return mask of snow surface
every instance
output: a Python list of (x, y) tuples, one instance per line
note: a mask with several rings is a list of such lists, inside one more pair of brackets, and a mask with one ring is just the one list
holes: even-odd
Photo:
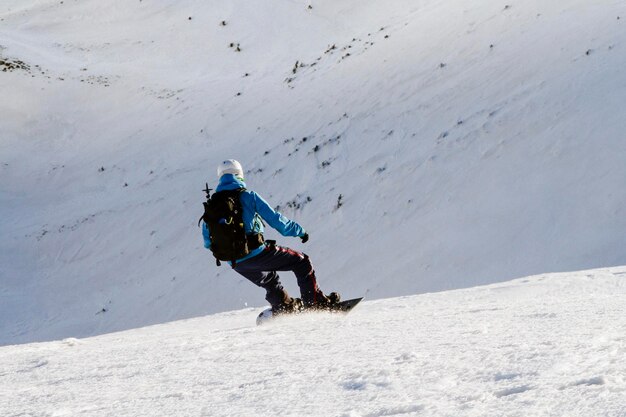
[(513, 416), (626, 417), (626, 267), (571, 273), (541, 275), (483, 287), (363, 302), (347, 316), (316, 314), (289, 317), (257, 328), (255, 321), (259, 308), (220, 314), (83, 339), (70, 338), (61, 341), (0, 347), (0, 413), (3, 417), (24, 416), (237, 416), (335, 416), (339, 417), (424, 416)]
[[(626, 265), (626, 71), (626, 3), (622, 1), (363, 0), (251, 1), (2, 0), (0, 8), (0, 76), (0, 345), (86, 336), (265, 304), (262, 291), (224, 267), (217, 269), (203, 246), (196, 222), (201, 213), (204, 182), (214, 183), (217, 162), (234, 156), (244, 164), (249, 185), (310, 231), (311, 241), (304, 247), (297, 239), (280, 241), (310, 254), (323, 289), (371, 299), (474, 286), (538, 273)], [(295, 279), (284, 276), (285, 285), (296, 294)]]

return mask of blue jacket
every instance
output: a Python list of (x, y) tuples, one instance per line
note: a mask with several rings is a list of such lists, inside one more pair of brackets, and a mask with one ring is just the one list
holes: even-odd
[[(297, 223), (287, 218), (275, 210), (259, 195), (253, 191), (246, 190), (240, 194), (240, 198), (243, 210), (242, 216), (246, 234), (259, 233), (263, 233), (264, 227), (261, 218), (269, 225), (275, 229), (282, 235), (288, 237), (301, 237), (305, 234), (305, 230)], [(232, 174), (225, 174), (220, 179), (216, 192), (228, 190), (233, 190), (247, 187), (243, 181)], [(202, 226), (202, 232), (204, 239), (204, 247), (210, 249), (211, 243), (209, 229), (207, 224), (203, 221)], [(263, 251), (265, 246), (264, 244), (236, 262), (239, 262), (251, 258), (259, 254)]]

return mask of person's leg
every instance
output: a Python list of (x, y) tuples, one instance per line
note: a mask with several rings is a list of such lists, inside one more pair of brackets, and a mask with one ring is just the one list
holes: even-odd
[(293, 271), (296, 276), (302, 299), (305, 304), (312, 305), (328, 301), (317, 285), (315, 273), (309, 258), (304, 254), (288, 248), (273, 245), (268, 247), (260, 254), (252, 258), (236, 264), (235, 270), (248, 279), (258, 285), (264, 288), (268, 291), (268, 297), (275, 293), (278, 286), (282, 292), (286, 292), (280, 283), (278, 275), (275, 271)]
[(257, 262), (250, 262), (263, 255), (263, 254), (235, 265), (235, 271), (256, 285), (266, 290), (266, 299), (273, 308), (289, 302), (291, 298), (283, 287), (280, 281), (279, 276), (275, 271), (264, 271)]
[(293, 271), (296, 276), (301, 295), (302, 300), (305, 305), (313, 305), (319, 302), (326, 301), (323, 293), (319, 288), (313, 267), (309, 257), (305, 254), (286, 247), (276, 246), (273, 252), (273, 257), (277, 265), (276, 270), (281, 271)]

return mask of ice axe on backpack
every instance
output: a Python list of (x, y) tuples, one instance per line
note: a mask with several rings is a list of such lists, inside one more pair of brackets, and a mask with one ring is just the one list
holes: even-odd
[[(206, 194), (206, 202), (203, 202), (204, 210), (204, 211), (203, 215), (199, 218), (198, 223), (198, 228), (203, 220), (207, 222), (206, 216), (209, 208), (209, 204), (211, 199), (211, 191), (214, 191), (208, 187), (208, 183), (209, 182), (205, 183), (205, 189), (203, 190)], [(216, 258), (216, 264), (217, 266), (221, 266), (221, 264), (220, 260)]]
[(205, 189), (203, 190), (206, 194), (207, 200), (210, 200), (211, 196), (211, 191), (213, 191), (213, 189), (211, 189), (208, 187), (208, 183), (205, 183)]
[[(211, 198), (211, 191), (213, 191), (213, 189), (211, 189), (208, 187), (208, 183), (205, 183), (206, 185), (204, 190), (203, 190), (206, 194), (207, 201), (203, 203), (205, 209), (205, 213), (206, 213), (207, 205)], [(204, 218), (204, 214), (203, 214), (198, 221), (198, 228)]]

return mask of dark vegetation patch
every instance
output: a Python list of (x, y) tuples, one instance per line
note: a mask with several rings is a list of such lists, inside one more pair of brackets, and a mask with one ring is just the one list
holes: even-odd
[(16, 59), (4, 58), (0, 57), (0, 70), (3, 72), (11, 72), (19, 70), (24, 70), (22, 71), (30, 72), (30, 66), (24, 62), (20, 60)]

